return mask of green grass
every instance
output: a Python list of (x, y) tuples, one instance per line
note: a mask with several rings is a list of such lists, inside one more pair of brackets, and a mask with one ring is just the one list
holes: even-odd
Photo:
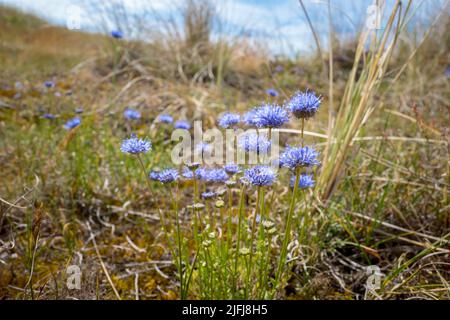
[[(0, 36), (6, 45), (0, 48), (0, 67), (8, 75), (0, 80), (0, 267), (0, 298), (19, 299), (82, 298), (135, 299), (137, 286), (139, 299), (180, 299), (177, 265), (169, 248), (171, 234), (163, 232), (159, 218), (160, 208), (170, 221), (174, 217), (167, 188), (152, 182), (148, 190), (137, 160), (120, 152), (120, 141), (132, 132), (152, 139), (153, 151), (143, 159), (147, 170), (170, 166), (170, 128), (152, 124), (158, 113), (167, 112), (178, 118), (202, 119), (206, 127), (214, 126), (217, 115), (226, 109), (242, 112), (265, 99), (264, 89), (274, 87), (281, 92), (280, 102), (299, 88), (309, 87), (324, 95), (324, 103), (317, 117), (306, 123), (306, 130), (323, 134), (328, 131), (329, 79), (315, 70), (322, 63), (312, 58), (271, 61), (266, 57), (255, 57), (260, 63), (253, 65), (246, 58), (227, 66), (228, 53), (212, 50), (200, 59), (187, 60), (195, 71), (186, 73), (187, 81), (177, 74), (177, 65), (170, 58), (161, 64), (159, 73), (152, 73), (155, 61), (150, 59), (152, 50), (161, 55), (151, 44), (135, 51), (135, 44), (123, 44), (128, 55), (145, 54), (144, 70), (136, 71), (126, 58), (116, 66), (121, 73), (114, 75), (108, 40), (98, 35), (75, 34), (51, 26), (51, 33), (31, 43), (26, 36), (32, 32), (36, 35), (43, 22), (6, 8), (0, 8), (0, 26), (10, 30)], [(341, 140), (331, 144), (325, 166), (318, 169), (319, 189), (301, 194), (293, 210), (293, 242), (289, 248), (295, 258), (283, 274), (282, 283), (273, 297), (285, 299), (400, 299), (411, 298), (448, 299), (448, 269), (445, 264), (449, 253), (448, 176), (448, 77), (444, 73), (450, 60), (442, 38), (449, 34), (447, 19), (440, 22), (406, 66), (401, 76), (394, 78), (412, 52), (401, 40), (388, 65), (383, 65), (385, 77), (370, 99), (377, 105), (364, 125), (350, 126), (361, 97), (359, 90), (349, 88), (351, 68), (334, 63), (334, 105), (343, 100), (333, 128), (333, 137), (346, 137), (344, 157), (339, 158)], [(275, 278), (285, 220), (289, 209), (290, 191), (287, 187), (288, 173), (282, 172), (278, 185), (265, 191), (263, 209), (274, 223), (278, 237), (272, 237), (266, 261), (260, 253), (265, 244), (262, 229), (254, 239), (260, 249), (254, 255), (255, 271), (247, 284), (247, 256), (239, 258), (238, 270), (243, 276), (236, 280), (233, 276), (234, 264), (227, 265), (228, 244), (212, 237), (209, 251), (200, 251), (197, 262), (213, 259), (204, 267), (197, 266), (192, 275), (188, 297), (196, 299), (241, 297), (246, 298), (269, 298), (273, 288), (259, 291), (268, 278)], [(182, 183), (179, 196), (180, 229), (186, 237), (183, 250), (185, 259), (196, 256), (191, 215), (194, 189), (193, 183)], [(381, 287), (375, 294), (365, 291), (366, 266), (379, 265), (383, 274)], [(81, 263), (83, 275), (82, 291), (71, 291), (66, 288), (67, 266)], [(194, 78), (205, 62), (215, 60), (223, 67), (218, 78)], [(241, 213), (245, 219), (250, 219), (257, 204), (257, 192), (247, 191)], [(83, 105), (82, 124), (70, 132), (62, 128), (63, 122), (73, 117), (75, 108)], [(135, 123), (126, 122), (121, 113), (129, 105), (142, 111), (142, 119)], [(369, 54), (367, 69), (356, 69), (355, 86), (364, 86), (372, 71)], [(239, 185), (234, 188), (231, 215), (237, 217), (239, 212)], [(324, 151), (326, 140), (306, 134), (306, 141)], [(219, 218), (221, 210), (211, 203), (201, 216), (206, 220), (214, 211)], [(299, 134), (280, 134), (282, 142), (299, 143)], [(42, 83), (54, 77), (58, 86), (49, 92), (43, 89)], [(98, 49), (86, 51), (78, 42), (99, 43)], [(59, 115), (55, 120), (41, 119), (43, 111)], [(57, 50), (55, 38), (67, 41), (64, 50)], [(269, 72), (277, 63), (285, 67), (282, 73)], [(305, 233), (301, 231), (302, 216), (308, 217)], [(361, 113), (375, 104), (360, 104)], [(16, 81), (24, 83), (24, 89), (13, 88)], [(291, 129), (300, 130), (300, 123), (291, 122)], [(302, 66), (302, 73), (292, 71), (294, 66)], [(365, 53), (347, 48), (357, 56)], [(241, 249), (250, 240), (244, 236)], [(237, 280), (238, 286), (223, 285)], [(61, 92), (63, 97), (54, 97), (55, 91)], [(221, 198), (228, 203), (227, 192)]]

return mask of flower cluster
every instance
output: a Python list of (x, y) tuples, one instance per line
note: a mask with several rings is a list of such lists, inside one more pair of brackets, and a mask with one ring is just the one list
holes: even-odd
[[(315, 182), (313, 179), (312, 175), (305, 174), (301, 174), (299, 178), (298, 186), (300, 189), (304, 189), (314, 187), (315, 183)], [(295, 176), (291, 176), (290, 181), (290, 186), (293, 188), (295, 184), (296, 177)]]
[(70, 130), (80, 125), (81, 123), (81, 119), (77, 117), (72, 119), (71, 119), (66, 122), (64, 126), (64, 127), (66, 130)]
[(129, 120), (135, 120), (140, 119), (141, 115), (139, 111), (132, 109), (126, 109), (124, 112), (124, 117)]
[(157, 117), (158, 122), (162, 123), (166, 123), (169, 124), (173, 122), (173, 117), (170, 115), (166, 114), (162, 114)]
[(175, 122), (174, 127), (176, 129), (180, 129), (189, 130), (191, 128), (191, 124), (189, 122), (182, 120), (180, 120)]
[(275, 104), (263, 104), (262, 106), (258, 107), (253, 110), (249, 111), (244, 117), (244, 121), (249, 125), (255, 126), (259, 128), (278, 128), (282, 126), (289, 121), (289, 117), (288, 113), (285, 108)]
[(237, 114), (226, 112), (228, 113), (224, 113), (219, 119), (218, 122), (219, 126), (225, 129), (230, 128), (240, 123), (241, 118), (239, 114)]
[(316, 96), (315, 92), (306, 90), (305, 92), (296, 92), (292, 98), (287, 102), (286, 107), (295, 117), (299, 118), (303, 118), (307, 119), (312, 117), (317, 111), (321, 103), (321, 96)]
[(251, 184), (260, 187), (266, 186), (270, 186), (273, 184), (276, 179), (277, 175), (273, 168), (272, 168), (268, 166), (261, 165), (260, 165), (247, 169), (244, 173), (244, 179), (248, 181)]
[(269, 152), (271, 145), (271, 141), (267, 139), (264, 135), (259, 135), (255, 133), (247, 133), (237, 138), (239, 139), (238, 140), (238, 147), (245, 151), (246, 152), (254, 152), (258, 154), (266, 154)]
[(151, 142), (143, 139), (138, 139), (135, 134), (132, 134), (130, 138), (128, 139), (123, 140), (120, 150), (124, 153), (136, 154), (143, 153), (147, 153), (151, 148), (152, 147)]
[(312, 148), (307, 146), (305, 147), (293, 147), (287, 146), (285, 150), (280, 157), (280, 165), (289, 169), (294, 170), (300, 167), (309, 167), (314, 166), (319, 164), (318, 158), (318, 152)]

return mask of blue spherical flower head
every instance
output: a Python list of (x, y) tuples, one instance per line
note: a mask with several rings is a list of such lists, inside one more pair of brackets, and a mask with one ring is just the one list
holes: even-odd
[(178, 170), (174, 169), (165, 169), (158, 174), (158, 178), (157, 180), (165, 184), (174, 182), (178, 180), (179, 179), (179, 175)]
[(286, 105), (286, 107), (295, 117), (300, 118), (308, 119), (315, 115), (321, 103), (322, 98), (320, 96), (316, 96), (315, 92), (307, 90), (304, 92), (298, 92), (294, 94), (294, 96), (290, 99)]
[(202, 198), (206, 200), (206, 199), (210, 199), (216, 197), (217, 195), (217, 193), (210, 191), (208, 192), (203, 192), (201, 195)]
[(52, 120), (56, 118), (55, 115), (47, 113), (45, 114), (43, 114), (42, 117), (49, 120)]
[(203, 167), (200, 167), (195, 170), (195, 175), (196, 179), (201, 180), (202, 180), (206, 181), (207, 177), (208, 171), (207, 169)]
[(230, 164), (226, 164), (224, 167), (225, 172), (231, 175), (233, 175), (241, 172), (241, 170), (239, 166), (233, 163), (228, 163)]
[(251, 126), (256, 126), (256, 124), (254, 120), (255, 118), (255, 110), (257, 109), (252, 109), (243, 115), (243, 121), (246, 125)]
[(238, 138), (238, 147), (245, 151), (246, 152), (254, 152), (258, 154), (266, 154), (269, 152), (271, 145), (271, 141), (268, 140), (265, 136), (256, 134), (257, 133), (246, 133)]
[(230, 128), (235, 126), (240, 122), (241, 118), (239, 114), (232, 113), (228, 112), (226, 112), (220, 117), (218, 122), (219, 126), (225, 129)]
[(289, 121), (289, 117), (288, 113), (285, 109), (278, 105), (274, 104), (264, 104), (254, 110), (253, 117), (251, 121), (256, 127), (261, 128), (278, 128), (282, 126)]
[(183, 168), (182, 173), (182, 177), (187, 180), (192, 180), (194, 177), (194, 172), (189, 169), (190, 168), (184, 167)]
[(273, 168), (266, 166), (262, 165), (258, 165), (249, 169), (244, 172), (244, 179), (248, 181), (251, 184), (258, 187), (271, 186), (275, 182), (277, 175)]
[(167, 114), (162, 114), (164, 115), (159, 115), (157, 119), (159, 123), (165, 123), (169, 124), (173, 122), (173, 117)]
[(303, 147), (293, 147), (287, 146), (285, 150), (280, 157), (280, 162), (281, 166), (294, 170), (300, 167), (309, 167), (314, 166), (319, 164), (318, 158), (318, 152), (312, 148), (307, 146)]
[(266, 92), (269, 96), (276, 97), (279, 95), (277, 91), (275, 89), (271, 88), (270, 88), (266, 90)]
[(150, 180), (157, 181), (159, 181), (159, 176), (160, 172), (158, 171), (154, 171), (154, 170), (150, 172), (149, 175)]
[(70, 130), (76, 127), (81, 124), (81, 119), (77, 117), (69, 120), (65, 123), (64, 127), (66, 130)]
[[(299, 178), (298, 188), (303, 189), (314, 187), (315, 183), (315, 181), (311, 178), (313, 178), (312, 175), (305, 174), (301, 174)], [(294, 187), (295, 182), (296, 178), (297, 177), (293, 176), (290, 179), (290, 186), (293, 187)]]
[(132, 134), (130, 138), (128, 139), (123, 140), (120, 150), (124, 153), (136, 154), (143, 153), (147, 153), (150, 149), (151, 151), (151, 142), (143, 139), (138, 139), (135, 134)]
[(52, 81), (45, 81), (44, 84), (45, 87), (48, 88), (53, 88), (55, 87), (55, 83)]
[(124, 113), (123, 112), (125, 118), (129, 120), (135, 120), (140, 119), (141, 115), (139, 111), (133, 109), (129, 109), (129, 108), (125, 110)]
[(209, 154), (211, 153), (213, 149), (211, 145), (212, 144), (207, 143), (202, 141), (196, 145), (195, 150), (198, 154), (202, 155), (205, 154)]
[(186, 121), (182, 120), (180, 120), (175, 122), (174, 127), (176, 129), (180, 129), (189, 130), (191, 127), (190, 123)]
[(119, 30), (115, 30), (111, 31), (111, 36), (114, 38), (119, 39), (123, 38), (123, 33)]
[(222, 183), (228, 180), (230, 178), (224, 169), (217, 168), (219, 169), (213, 169), (207, 170), (206, 174), (206, 178), (205, 176), (207, 182), (218, 183)]

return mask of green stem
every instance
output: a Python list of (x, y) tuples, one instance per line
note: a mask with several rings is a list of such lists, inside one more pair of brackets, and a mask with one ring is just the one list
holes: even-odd
[(177, 241), (179, 261), (178, 260), (179, 267), (180, 285), (181, 299), (184, 300), (185, 298), (185, 293), (183, 290), (183, 280), (182, 259), (182, 249), (181, 238), (180, 227), (178, 209), (178, 197), (174, 198), (173, 192), (171, 188), (169, 188), (170, 193), (173, 205), (173, 208), (175, 212), (176, 224)]
[(291, 201), (286, 223), (285, 232), (284, 238), (280, 255), (280, 257), (276, 274), (274, 290), (278, 286), (282, 273), (284, 265), (286, 260), (287, 248), (289, 242), (291, 225), (292, 223), (292, 216), (294, 211), (296, 199), (297, 194), (301, 168), (300, 167), (296, 169), (296, 175), (294, 187), (293, 189)]
[(253, 219), (251, 233), (250, 249), (249, 262), (249, 267), (247, 271), (247, 288), (249, 288), (250, 284), (250, 278), (252, 265), (252, 261), (254, 252), (253, 248), (254, 244), (255, 233), (256, 225), (256, 220), (260, 210), (260, 205), (262, 191), (262, 187), (258, 187), (257, 194), (256, 208), (255, 213)]
[(237, 227), (237, 241), (236, 248), (234, 266), (233, 279), (233, 288), (234, 292), (233, 294), (233, 298), (235, 298), (235, 294), (237, 290), (237, 269), (240, 251), (241, 228), (243, 212), (244, 203), (245, 191), (245, 187), (246, 186), (242, 185), (240, 193), (239, 206), (238, 226)]

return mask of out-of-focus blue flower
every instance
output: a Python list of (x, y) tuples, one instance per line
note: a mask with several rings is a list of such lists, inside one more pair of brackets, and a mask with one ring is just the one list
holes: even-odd
[(209, 199), (213, 198), (217, 196), (217, 193), (210, 191), (208, 192), (203, 192), (201, 195), (202, 198), (205, 199)]
[(174, 127), (176, 129), (180, 129), (189, 130), (191, 127), (190, 123), (186, 121), (182, 120), (180, 120), (175, 122)]
[(173, 122), (173, 117), (171, 115), (165, 114), (161, 114), (163, 115), (159, 115), (157, 119), (159, 121), (157, 122), (165, 123), (169, 124)]
[(207, 143), (202, 141), (196, 145), (195, 150), (198, 154), (202, 155), (205, 154), (209, 154), (211, 153), (213, 149), (211, 145), (212, 144)]
[(111, 31), (111, 36), (114, 38), (119, 39), (123, 38), (123, 33), (119, 30), (115, 30)]
[(266, 93), (271, 96), (273, 97), (277, 97), (279, 95), (277, 91), (275, 90), (276, 89), (270, 88), (266, 90)]
[(259, 135), (255, 133), (246, 133), (238, 137), (238, 147), (247, 152), (254, 152), (258, 154), (266, 154), (270, 151), (271, 143), (264, 135)]
[(249, 169), (244, 172), (244, 179), (248, 181), (249, 183), (253, 185), (262, 187), (263, 186), (270, 186), (275, 182), (277, 175), (275, 171), (271, 167), (262, 165), (258, 165)]
[(189, 169), (190, 168), (184, 167), (183, 166), (182, 174), (183, 178), (185, 178), (187, 180), (192, 180), (194, 177), (194, 172)]
[(195, 172), (196, 179), (202, 180), (206, 180), (208, 171), (209, 170), (203, 167), (200, 167), (196, 169)]
[(284, 67), (281, 65), (277, 65), (274, 70), (276, 73), (280, 73), (284, 71)]
[(219, 126), (225, 129), (230, 128), (238, 124), (239, 123), (241, 118), (239, 114), (232, 113), (228, 112), (226, 112), (220, 117), (218, 122)]
[(316, 95), (313, 91), (306, 90), (305, 92), (296, 92), (292, 98), (287, 102), (286, 107), (295, 117), (300, 118), (304, 118), (306, 119), (312, 117), (317, 111), (321, 103), (321, 97)]
[(238, 173), (242, 171), (241, 170), (239, 166), (233, 163), (229, 163), (224, 166), (224, 170), (229, 174), (233, 175)]
[(157, 181), (159, 181), (159, 176), (160, 172), (158, 171), (151, 171), (149, 174), (149, 176), (150, 180)]
[(173, 182), (177, 180), (178, 180), (179, 176), (178, 170), (174, 169), (165, 169), (158, 173), (157, 177), (156, 181), (157, 180), (164, 184)]
[[(314, 187), (315, 183), (315, 182), (313, 179), (312, 175), (306, 174), (301, 174), (299, 180), (299, 188), (304, 189), (312, 187)], [(293, 187), (294, 187), (296, 177), (295, 176), (291, 176), (290, 181), (290, 186)]]
[(46, 119), (52, 120), (56, 118), (55, 115), (48, 113), (46, 113), (41, 116)]
[(303, 147), (293, 147), (287, 146), (285, 150), (280, 157), (280, 162), (281, 166), (286, 167), (292, 170), (294, 170), (299, 167), (309, 167), (314, 166), (319, 164), (318, 158), (318, 152), (312, 148), (307, 146)]
[(55, 97), (60, 97), (63, 95), (58, 91), (57, 90), (54, 94)]
[(254, 121), (255, 117), (255, 110), (257, 109), (252, 109), (243, 115), (243, 121), (246, 125), (251, 126), (256, 126), (256, 122)]
[(129, 108), (125, 110), (124, 113), (123, 112), (125, 118), (129, 120), (135, 120), (140, 119), (141, 115), (139, 111), (133, 109), (129, 109)]
[(64, 128), (67, 130), (73, 129), (74, 128), (81, 124), (81, 119), (77, 117), (74, 118), (69, 120), (65, 123)]
[(55, 87), (55, 83), (52, 81), (46, 81), (45, 80), (44, 85), (46, 88), (51, 88)]
[(252, 116), (254, 116), (247, 122), (259, 128), (278, 128), (280, 127), (289, 121), (289, 116), (287, 111), (282, 107), (275, 104), (265, 104), (253, 110)]
[(84, 109), (81, 107), (79, 107), (75, 109), (75, 113), (79, 114), (83, 113)]
[(220, 168), (213, 168), (215, 169), (210, 169), (206, 171), (206, 175), (205, 180), (208, 182), (218, 183), (222, 183), (228, 180), (230, 178), (229, 177), (225, 170)]
[(137, 154), (142, 153), (146, 153), (150, 150), (152, 146), (150, 141), (143, 139), (138, 139), (135, 134), (132, 134), (129, 139), (125, 139), (122, 143), (120, 148), (123, 153)]
[(445, 76), (450, 77), (450, 67), (448, 67), (445, 72)]

